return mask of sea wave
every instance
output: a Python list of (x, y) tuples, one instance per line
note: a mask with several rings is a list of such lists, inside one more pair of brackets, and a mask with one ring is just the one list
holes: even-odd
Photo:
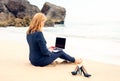
[(61, 36), (70, 37), (85, 38), (94, 39), (98, 39), (113, 40), (120, 41), (120, 24), (115, 25), (117, 24), (110, 25), (104, 24), (100, 25), (102, 24), (98, 25), (99, 24), (95, 25), (97, 24), (92, 25), (94, 24), (91, 25), (87, 24), (82, 25), (80, 23), (78, 27), (78, 25), (67, 25), (59, 27), (60, 26), (49, 28), (50, 27), (45, 28), (45, 31), (48, 32), (56, 34)]

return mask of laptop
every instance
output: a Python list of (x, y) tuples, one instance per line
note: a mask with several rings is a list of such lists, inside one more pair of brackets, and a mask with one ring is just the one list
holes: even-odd
[(66, 39), (67, 38), (57, 37), (56, 36), (55, 47), (57, 47), (53, 50), (61, 50), (65, 49)]

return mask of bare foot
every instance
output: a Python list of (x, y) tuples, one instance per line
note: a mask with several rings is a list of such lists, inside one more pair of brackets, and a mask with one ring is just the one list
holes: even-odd
[(75, 64), (79, 64), (82, 63), (82, 59), (80, 57), (79, 59), (75, 59)]

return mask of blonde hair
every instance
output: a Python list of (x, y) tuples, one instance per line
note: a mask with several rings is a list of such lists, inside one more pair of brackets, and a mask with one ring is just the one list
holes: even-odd
[(36, 13), (33, 18), (30, 24), (28, 29), (27, 34), (29, 34), (33, 33), (37, 31), (42, 31), (42, 27), (43, 27), (45, 22), (47, 19), (44, 14), (40, 13)]

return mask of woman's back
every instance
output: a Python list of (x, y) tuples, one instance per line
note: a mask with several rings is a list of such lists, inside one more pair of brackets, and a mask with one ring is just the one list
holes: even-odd
[(35, 32), (31, 34), (27, 34), (27, 40), (29, 47), (30, 52), (29, 57), (30, 61), (33, 62), (38, 62), (39, 59), (40, 61), (40, 59), (45, 57), (51, 55), (51, 52), (47, 49), (46, 44), (46, 42), (42, 33), (43, 32)]

